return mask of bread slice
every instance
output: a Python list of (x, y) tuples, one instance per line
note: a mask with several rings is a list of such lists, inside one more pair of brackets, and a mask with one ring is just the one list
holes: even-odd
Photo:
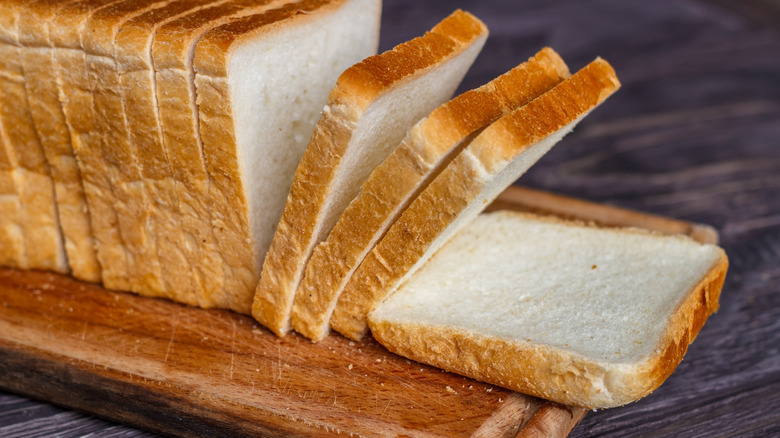
[(135, 153), (122, 95), (121, 85), (116, 62), (116, 39), (123, 26), (135, 18), (157, 10), (165, 10), (162, 15), (166, 14), (169, 5), (175, 3), (168, 0), (126, 0), (101, 9), (93, 14), (86, 24), (83, 42), (94, 105), (96, 128), (100, 135), (100, 142), (89, 145), (87, 153), (101, 153), (98, 171), (106, 173), (113, 193), (119, 228), (127, 255), (129, 277), (114, 284), (114, 278), (104, 276), (104, 285), (110, 289), (128, 285), (128, 290), (151, 296), (169, 296), (164, 283), (159, 254), (162, 239), (159, 230), (163, 228), (169, 216), (162, 210), (170, 203), (168, 199), (153, 199), (147, 191), (144, 175)]
[(162, 287), (167, 297), (186, 304), (197, 305), (201, 294), (192, 280), (191, 267), (186, 256), (188, 243), (182, 230), (180, 206), (174, 180), (171, 161), (164, 147), (160, 126), (156, 99), (155, 76), (151, 54), (151, 48), (157, 29), (165, 24), (220, 4), (226, 0), (177, 0), (137, 16), (123, 23), (116, 36), (114, 54), (122, 102), (129, 130), (131, 151), (140, 169), (145, 192), (152, 207), (152, 235), (155, 239), (160, 267)]
[(324, 239), (348, 204), (356, 195), (372, 170), (390, 154), (413, 124), (451, 96), (481, 49), (487, 36), (487, 27), (469, 13), (456, 11), (423, 36), (402, 44), (387, 52), (367, 59), (345, 71), (328, 97), (328, 102), (297, 170), (283, 213), (264, 263), (260, 282), (257, 287), (252, 315), (261, 323), (279, 335), (285, 335), (290, 328), (290, 314), (295, 293), (304, 273), (304, 268), (315, 245)]
[(210, 225), (211, 221), (207, 176), (198, 129), (193, 63), (195, 46), (202, 36), (211, 29), (248, 15), (260, 13), (286, 2), (286, 0), (236, 0), (189, 14), (164, 24), (158, 28), (151, 47), (159, 128), (165, 152), (169, 160), (179, 205), (180, 223), (183, 238), (181, 247), (190, 271), (189, 279), (197, 295), (198, 306), (206, 307), (209, 303), (208, 291), (220, 290), (224, 285), (221, 257)]
[(94, 239), (80, 172), (71, 143), (70, 137), (60, 103), (56, 84), (52, 73), (55, 69), (52, 44), (49, 34), (49, 25), (62, 7), (76, 1), (48, 0), (24, 2), (26, 9), (19, 15), (18, 34), (22, 48), (20, 55), (24, 72), (26, 92), (31, 114), (54, 184), (59, 221), (71, 275), (83, 281), (99, 282), (101, 278), (101, 269), (96, 256)]
[(292, 314), (292, 323), (296, 331), (316, 341), (327, 335), (331, 315), (341, 292), (360, 262), (413, 199), (463, 146), (481, 129), (507, 113), (535, 98), (571, 75), (562, 59), (551, 49), (545, 48), (529, 60), (480, 88), (467, 92), (440, 106), (415, 125), (389, 157), (373, 171), (358, 195), (349, 205), (325, 241), (317, 245), (306, 267), (305, 276), (296, 294)]
[(200, 39), (195, 52), (194, 65), (200, 132), (209, 185), (213, 229), (223, 262), (225, 285), (220, 290), (210, 291), (209, 305), (249, 313), (264, 256), (279, 218), (296, 168), (329, 90), (345, 67), (376, 51), (380, 6), (379, 0), (304, 0), (261, 14), (238, 20), (211, 30)]
[(503, 117), (484, 130), (457, 156), (411, 204), (356, 270), (340, 297), (331, 320), (331, 327), (350, 338), (360, 339), (367, 330), (366, 316), (371, 309), (397, 288), (400, 283), (417, 269), (461, 227), (477, 216), (479, 212), (559, 141), (586, 115), (620, 87), (612, 67), (605, 60), (597, 59), (546, 93), (524, 106)]
[(14, 156), (9, 148), (5, 125), (4, 127), (0, 118), (0, 266), (22, 268), (28, 266), (24, 241), (24, 233), (21, 225), (22, 221), (21, 206), (14, 176), (16, 165)]
[(626, 404), (649, 394), (673, 372), (709, 315), (716, 311), (728, 264), (725, 253), (718, 246), (701, 244), (685, 236), (667, 236), (636, 229), (608, 229), (511, 212), (483, 214), (457, 234), (391, 297), (370, 314), (371, 333), (387, 348), (403, 356), (496, 385), (565, 404), (591, 408), (605, 408)]
[(23, 230), (26, 247), (36, 249), (27, 253), (27, 268), (49, 270), (67, 274), (69, 270), (57, 214), (53, 182), (35, 128), (27, 98), (18, 29), (18, 21), (24, 9), (23, 2), (8, 2), (0, 15), (0, 103), (0, 122), (4, 126), (7, 137), (6, 147), (15, 154), (17, 167), (13, 171), (22, 214), (21, 226)]
[(101, 140), (94, 109), (94, 101), (82, 41), (87, 23), (94, 13), (125, 0), (82, 0), (63, 6), (49, 26), (50, 36), (54, 50), (56, 81), (60, 102), (81, 174), (92, 226), (98, 260), (101, 266), (101, 277), (105, 285), (122, 290), (131, 290), (128, 257), (123, 238), (119, 231), (119, 220), (114, 204), (115, 195), (103, 162)]

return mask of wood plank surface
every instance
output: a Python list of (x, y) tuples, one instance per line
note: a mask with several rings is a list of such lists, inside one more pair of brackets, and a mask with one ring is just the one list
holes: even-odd
[[(335, 334), (316, 344), (294, 335), (279, 339), (247, 317), (230, 312), (190, 308), (163, 300), (110, 291), (56, 274), (0, 269), (0, 387), (5, 389), (153, 431), (180, 436), (312, 435), (409, 436), (566, 436), (585, 414), (585, 410), (562, 406), (454, 375), (395, 356), (371, 339), (355, 343)], [(717, 236), (710, 228), (515, 187), (506, 191), (492, 207), (555, 214), (611, 225), (641, 226), (659, 231), (683, 232), (712, 242)]]
[[(732, 262), (718, 313), (711, 317), (675, 374), (653, 394), (626, 407), (589, 413), (572, 432), (572, 437), (614, 437), (637, 436), (670, 437), (780, 436), (780, 233), (780, 17), (777, 0), (653, 0), (565, 0), (553, 2), (538, 0), (384, 0), (381, 49), (386, 49), (423, 31), (457, 7), (468, 9), (488, 24), (492, 35), (460, 89), (481, 85), (547, 44), (557, 49), (574, 70), (599, 54), (614, 64), (624, 87), (521, 179), (522, 183), (561, 194), (710, 225), (717, 229)], [(137, 437), (151, 434), (8, 393), (0, 393), (0, 437), (68, 436)], [(524, 430), (546, 431), (529, 425)]]

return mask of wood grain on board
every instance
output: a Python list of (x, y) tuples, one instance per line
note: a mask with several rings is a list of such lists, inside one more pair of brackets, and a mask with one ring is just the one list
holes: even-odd
[[(190, 308), (163, 300), (110, 291), (54, 274), (0, 269), (0, 387), (5, 389), (153, 431), (176, 435), (332, 435), (336, 434), (442, 436), (566, 436), (586, 413), (583, 409), (562, 406), (451, 374), (392, 355), (370, 338), (356, 343), (335, 334), (316, 344), (294, 335), (279, 339), (247, 317), (230, 312)], [(494, 207), (554, 214), (611, 225), (642, 226), (662, 232), (671, 228), (711, 242), (715, 235), (708, 228), (512, 186), (498, 199)]]
[[(557, 49), (574, 71), (599, 55), (610, 61), (623, 83), (622, 89), (595, 111), (524, 176), (521, 183), (557, 193), (714, 226), (731, 262), (719, 312), (711, 317), (674, 374), (653, 394), (628, 406), (588, 414), (571, 433), (572, 438), (645, 436), (662, 437), (780, 436), (780, 200), (780, 9), (777, 0), (596, 0), (584, 2), (579, 0), (383, 0), (381, 51), (416, 36), (458, 7), (476, 14), (492, 31), (483, 51), (464, 80), (461, 91), (481, 85), (547, 45)], [(0, 391), (0, 437), (55, 436), (146, 437), (152, 434)]]

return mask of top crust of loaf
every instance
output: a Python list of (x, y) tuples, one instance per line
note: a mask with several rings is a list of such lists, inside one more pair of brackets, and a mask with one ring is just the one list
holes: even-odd
[(159, 27), (155, 35), (153, 54), (156, 69), (178, 68), (182, 69), (187, 68), (186, 62), (190, 55), (189, 50), (195, 36), (204, 30), (214, 27), (212, 23), (216, 20), (227, 20), (237, 13), (252, 10), (263, 12), (263, 8), (285, 0), (237, 0), (225, 4), (221, 4), (186, 15), (163, 25)]
[(203, 36), (197, 46), (194, 63), (197, 73), (214, 77), (227, 77), (232, 52), (238, 43), (245, 40), (257, 38), (260, 34), (273, 32), (280, 26), (294, 26), (304, 19), (312, 20), (322, 14), (326, 14), (338, 9), (346, 0), (305, 0), (296, 3), (287, 4), (277, 9), (240, 19), (213, 29)]
[[(724, 252), (718, 247), (715, 261), (707, 273), (689, 290), (680, 296), (679, 305), (672, 311), (656, 344), (647, 346), (651, 354), (641, 356), (635, 361), (607, 360), (592, 357), (561, 347), (520, 339), (499, 337), (461, 328), (436, 326), (395, 318), (380, 306), (370, 317), (371, 330), (375, 337), (389, 349), (401, 355), (487, 382), (562, 403), (590, 408), (614, 407), (629, 403), (647, 395), (655, 389), (673, 372), (709, 315), (717, 311), (719, 295), (726, 275), (728, 261)], [(546, 222), (572, 227), (583, 227), (581, 223), (514, 212), (498, 212), (489, 214), (520, 218), (525, 221)], [(638, 229), (609, 229), (619, 234), (655, 236), (662, 239), (693, 241), (686, 236), (669, 236)]]

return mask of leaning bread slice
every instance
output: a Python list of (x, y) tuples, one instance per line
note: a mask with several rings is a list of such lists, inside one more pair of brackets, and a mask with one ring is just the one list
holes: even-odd
[(198, 306), (208, 306), (208, 291), (220, 290), (224, 284), (224, 276), (219, 253), (212, 230), (207, 176), (198, 132), (197, 111), (192, 63), (195, 46), (202, 36), (211, 29), (249, 15), (261, 13), (288, 0), (236, 0), (192, 13), (164, 24), (158, 28), (151, 48), (159, 128), (165, 152), (169, 160), (179, 206), (181, 230), (184, 238), (182, 249), (190, 270), (190, 280), (197, 295)]
[(342, 70), (376, 51), (380, 8), (379, 0), (305, 0), (225, 24), (206, 33), (196, 45), (194, 64), (200, 133), (208, 178), (212, 226), (219, 250), (225, 277), (225, 286), (208, 294), (208, 306), (223, 307), (246, 313), (251, 311), (252, 298), (259, 279), (263, 259), (282, 211), (294, 173), (328, 93)]
[(32, 117), (54, 184), (58, 214), (71, 275), (84, 281), (97, 282), (101, 279), (101, 269), (96, 256), (93, 233), (80, 172), (60, 103), (54, 75), (55, 65), (49, 26), (61, 8), (75, 0), (64, 2), (60, 0), (38, 0), (24, 3), (27, 8), (19, 17), (18, 32), (20, 43), (23, 47), (21, 55), (28, 101)]
[(49, 270), (64, 273), (69, 272), (67, 260), (57, 213), (54, 186), (35, 127), (27, 100), (24, 73), (21, 57), (22, 49), (19, 41), (18, 22), (24, 10), (24, 2), (10, 1), (3, 5), (3, 10), (0, 16), (0, 122), (4, 126), (7, 137), (7, 146), (15, 155), (17, 159), (14, 175), (22, 212), (22, 226), (26, 248), (35, 250), (27, 251), (27, 268)]
[(389, 51), (367, 59), (345, 71), (328, 97), (328, 102), (296, 172), (288, 199), (263, 265), (262, 275), (255, 294), (253, 317), (280, 336), (290, 329), (290, 314), (295, 294), (314, 246), (325, 238), (343, 211), (356, 195), (372, 170), (384, 160), (400, 142), (411, 126), (452, 95), (481, 49), (487, 36), (487, 29), (478, 19), (462, 11), (456, 11), (423, 36), (400, 45)]
[(482, 215), (459, 232), (392, 296), (369, 315), (372, 335), (391, 351), (406, 357), (480, 380), (568, 405), (595, 408), (616, 407), (636, 400), (652, 392), (673, 372), (709, 315), (716, 311), (728, 264), (725, 253), (717, 246), (701, 244), (685, 236), (668, 236), (635, 229), (608, 229), (512, 212), (499, 212)]
[(526, 62), (479, 88), (465, 93), (437, 108), (414, 126), (401, 143), (385, 161), (373, 171), (358, 195), (350, 204), (324, 242), (316, 247), (306, 267), (304, 279), (296, 293), (292, 314), (293, 329), (311, 339), (320, 340), (327, 334), (330, 318), (340, 293), (361, 261), (414, 198), (462, 147), (481, 129), (507, 113), (535, 98), (571, 75), (562, 59), (552, 49), (546, 48)]
[(597, 59), (584, 68), (543, 95), (498, 120), (479, 134), (434, 180), (412, 203), (364, 260), (355, 272), (340, 297), (331, 320), (331, 327), (350, 338), (361, 339), (367, 329), (366, 314), (398, 287), (400, 283), (417, 269), (461, 227), (477, 216), (482, 209), (540, 158), (584, 117), (619, 88), (619, 83), (611, 66), (605, 60)]

